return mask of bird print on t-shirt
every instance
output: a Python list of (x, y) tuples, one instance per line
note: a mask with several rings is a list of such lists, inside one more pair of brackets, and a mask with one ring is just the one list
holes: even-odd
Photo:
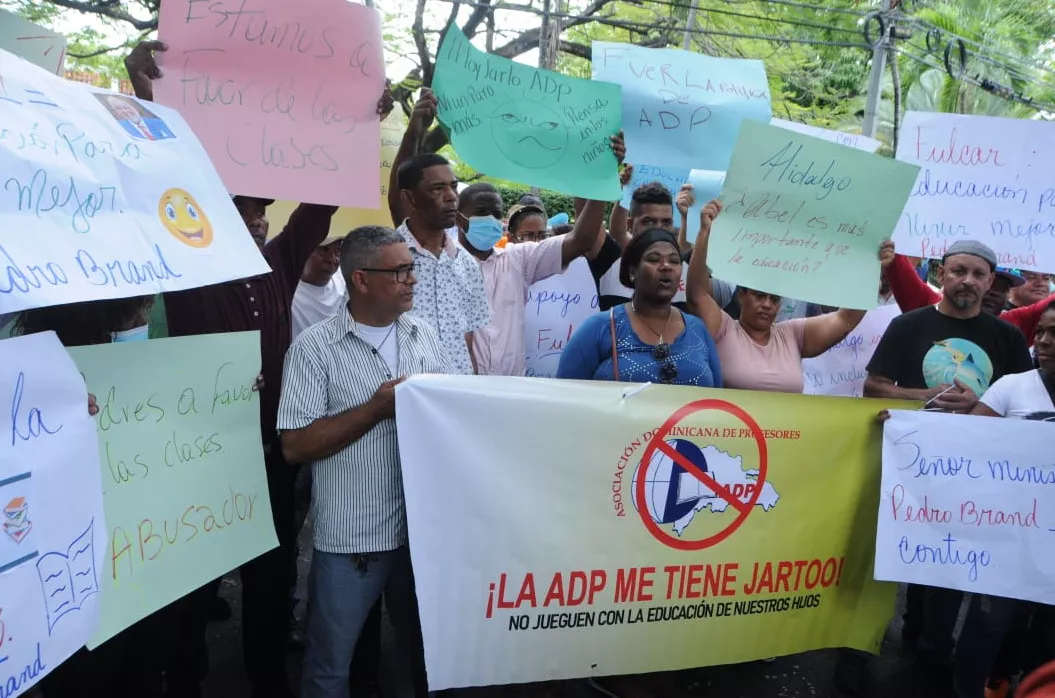
[(978, 396), (982, 395), (989, 386), (993, 373), (992, 363), (986, 352), (973, 342), (958, 338), (951, 338), (935, 342), (923, 359), (923, 374), (929, 388), (945, 384), (951, 384), (956, 380), (971, 388)]

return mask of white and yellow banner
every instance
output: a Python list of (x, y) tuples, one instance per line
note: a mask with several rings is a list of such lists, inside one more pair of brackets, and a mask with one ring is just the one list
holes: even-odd
[(894, 586), (872, 581), (880, 464), (878, 410), (904, 403), (766, 393), (512, 378), (428, 376), (411, 379), (397, 388), (397, 417), (410, 538), (431, 689), (649, 672), (738, 662), (841, 645), (875, 652), (894, 608)]

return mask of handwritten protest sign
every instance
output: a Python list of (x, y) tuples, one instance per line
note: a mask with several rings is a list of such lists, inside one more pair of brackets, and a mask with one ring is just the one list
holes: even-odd
[(586, 260), (581, 258), (573, 261), (563, 273), (540, 281), (530, 287), (524, 315), (524, 328), (527, 376), (552, 378), (556, 376), (561, 353), (573, 333), (586, 318), (598, 311), (598, 300), (595, 285)]
[(1055, 480), (1050, 448), (1055, 426), (1046, 422), (956, 415), (918, 411), (893, 411), (883, 430), (883, 468), (875, 560), (875, 578), (1055, 604), (1055, 589), (1050, 582), (1055, 572), (1055, 558), (1048, 553), (1055, 524), (1055, 508), (1048, 493)]
[(701, 211), (706, 204), (719, 197), (723, 189), (726, 177), (726, 172), (703, 170), (692, 170), (688, 180), (694, 187), (695, 203), (688, 209), (686, 219), (686, 237), (689, 242), (695, 242), (699, 232)]
[[(676, 199), (682, 185), (688, 181), (691, 170), (687, 168), (667, 168), (650, 165), (634, 164), (630, 180), (624, 188), (620, 205), (629, 212), (633, 194), (640, 186), (656, 182), (662, 184), (671, 194)], [(680, 213), (675, 206), (674, 211), (674, 224), (676, 228), (680, 227), (681, 221)]]
[(871, 153), (875, 153), (881, 144), (878, 140), (858, 134), (846, 133), (779, 119), (773, 118), (770, 123), (781, 128), (812, 136)]
[(61, 77), (64, 72), (67, 42), (65, 36), (28, 21), (10, 12), (0, 9), (0, 48), (23, 58)]
[(906, 113), (896, 158), (922, 167), (893, 238), (901, 254), (940, 259), (950, 244), (962, 239), (979, 240), (994, 249), (1001, 265), (1045, 272), (1055, 271), (1055, 183), (1053, 179), (1055, 156), (1055, 123), (1034, 120), (915, 112)]
[(375, 106), (384, 88), (385, 72), (379, 16), (375, 9), (341, 0), (303, 0), (295, 4), (278, 0), (222, 0), (206, 3), (195, 0), (165, 0), (159, 16), (159, 38), (170, 46), (158, 61), (167, 76), (155, 84), (156, 100), (178, 108), (197, 132), (231, 193), (294, 201), (371, 208), (379, 207), (377, 169), (360, 164), (379, 161), (379, 129)]
[(621, 129), (620, 89), (616, 85), (564, 76), (480, 51), (455, 27), (449, 28), (438, 51), (432, 88), (438, 98), (438, 117), (459, 157), (477, 170), (488, 175), (586, 198), (613, 201), (621, 197), (616, 160), (608, 139)]
[(819, 356), (803, 359), (804, 394), (815, 395), (862, 397), (864, 382), (867, 376), (867, 365), (887, 327), (901, 311), (895, 303), (870, 309), (859, 324), (847, 337)]
[(673, 167), (725, 170), (729, 164), (741, 122), (747, 118), (767, 122), (771, 119), (770, 92), (763, 62), (758, 60), (718, 58), (676, 49), (645, 48), (627, 44), (594, 41), (592, 51), (593, 78), (622, 85), (622, 115), (628, 162), (651, 162)]
[(91, 648), (190, 591), (276, 546), (259, 429), (259, 398), (252, 389), (260, 366), (258, 332), (246, 332), (75, 348), (70, 350), (100, 406), (97, 420), (107, 531), (106, 564), (100, 576), (103, 611), (99, 630), (90, 642)]
[[(387, 203), (388, 189), (392, 167), (406, 128), (406, 119), (400, 110), (396, 109), (381, 124), (380, 200), (381, 207), (374, 209), (340, 207), (331, 220), (331, 234), (345, 234), (357, 227), (367, 225), (393, 226), (393, 220)], [(277, 201), (266, 209), (272, 235), (277, 235), (281, 231), (298, 204), (291, 201)]]
[(5, 185), (0, 190), (0, 313), (78, 301), (135, 296), (196, 287), (269, 272), (200, 143), (176, 111), (61, 79), (0, 49), (0, 114), (0, 167)]
[(878, 247), (892, 233), (919, 168), (767, 124), (744, 122), (722, 196), (725, 207), (712, 228), (708, 258), (716, 278), (787, 297), (842, 307), (866, 309), (874, 306), (879, 282)]
[(87, 409), (87, 391), (75, 365), (53, 332), (0, 341), (0, 400), (11, 417), (0, 445), (0, 505), (4, 510), (0, 552), (0, 692), (7, 698), (21, 695), (85, 644), (98, 626), (100, 610), (99, 586), (104, 569), (106, 539), (95, 428)]

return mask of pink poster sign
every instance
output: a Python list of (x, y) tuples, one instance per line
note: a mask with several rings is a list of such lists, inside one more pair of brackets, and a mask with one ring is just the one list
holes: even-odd
[(371, 8), (341, 0), (167, 0), (161, 4), (159, 38), (170, 48), (157, 59), (165, 77), (155, 83), (155, 101), (178, 109), (204, 145), (230, 194), (364, 208), (379, 208), (380, 125), (375, 107), (384, 87), (385, 71), (379, 14)]

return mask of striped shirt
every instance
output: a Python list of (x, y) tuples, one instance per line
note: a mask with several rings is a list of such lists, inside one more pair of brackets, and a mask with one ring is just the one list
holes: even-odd
[[(391, 551), (407, 543), (407, 529), (395, 419), (385, 419), (340, 452), (309, 464), (313, 468), (312, 503), (315, 512), (314, 547), (321, 552), (351, 554)], [(286, 357), (278, 416), (278, 430), (302, 429), (321, 418), (334, 416), (365, 404), (387, 378), (388, 370), (372, 346), (359, 335), (350, 313), (346, 309), (304, 331), (293, 343)], [(453, 372), (447, 355), (434, 330), (426, 323), (406, 313), (397, 320), (394, 340), (398, 342), (399, 375)]]

